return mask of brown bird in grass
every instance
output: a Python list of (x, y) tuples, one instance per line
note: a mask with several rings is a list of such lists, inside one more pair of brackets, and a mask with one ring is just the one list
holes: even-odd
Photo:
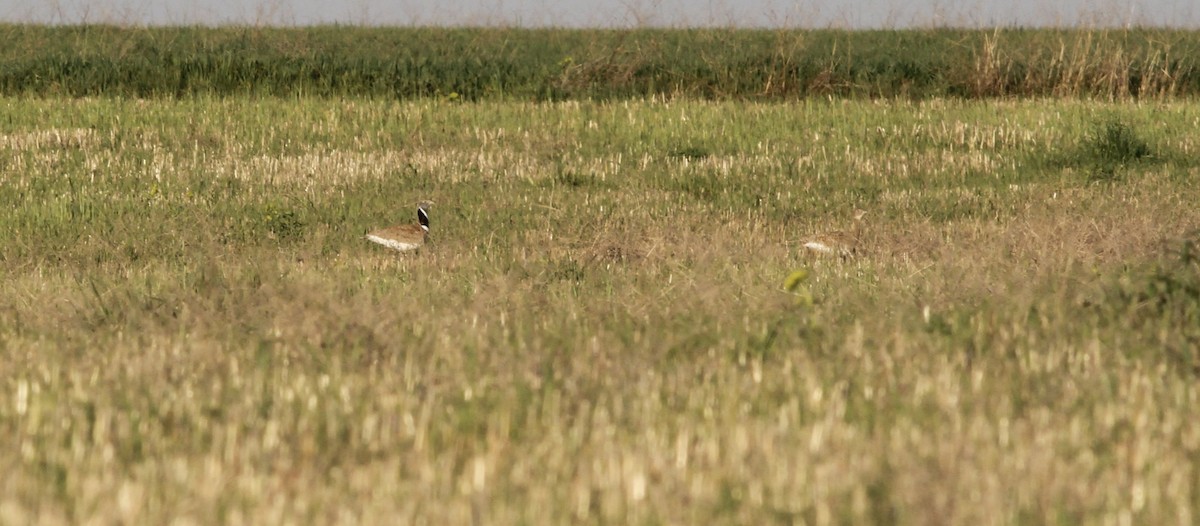
[(418, 223), (393, 226), (380, 229), (371, 232), (366, 235), (366, 239), (370, 241), (401, 252), (416, 250), (424, 244), (430, 230), (428, 214), (425, 209), (427, 204), (423, 203), (417, 207)]
[(866, 211), (859, 209), (855, 209), (853, 228), (848, 231), (832, 231), (811, 238), (802, 246), (807, 250), (821, 254), (836, 255), (844, 258), (856, 255), (860, 237), (860, 231)]

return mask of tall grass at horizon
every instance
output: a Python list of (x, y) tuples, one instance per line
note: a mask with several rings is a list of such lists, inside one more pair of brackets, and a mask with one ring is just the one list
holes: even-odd
[(907, 98), (1089, 97), (1124, 100), (1200, 94), (1200, 31), (1159, 29), (946, 29), (881, 30), (645, 29), (387, 28), (324, 26), (305, 28), (52, 26), (0, 25), (0, 93), (8, 95), (182, 97), (211, 95), (362, 96), (405, 99), (448, 97), (481, 100), (635, 99), (665, 97), (772, 101), (831, 96)]

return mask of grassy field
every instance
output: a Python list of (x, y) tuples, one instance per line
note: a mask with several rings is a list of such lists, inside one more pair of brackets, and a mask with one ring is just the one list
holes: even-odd
[[(1200, 185), (1200, 104), (1186, 100), (1118, 104), (1070, 100), (713, 102), (665, 100), (551, 103), (249, 97), (161, 99), (21, 97), (0, 99), (0, 430), (9, 446), (0, 450), (0, 524), (1131, 524), (1192, 524), (1200, 519)], [(361, 239), (369, 228), (414, 220), (414, 205), (433, 200), (431, 242), (417, 254), (396, 255)], [(852, 257), (807, 254), (800, 246), (813, 234), (858, 229)], [(868, 211), (856, 228), (853, 210)]]

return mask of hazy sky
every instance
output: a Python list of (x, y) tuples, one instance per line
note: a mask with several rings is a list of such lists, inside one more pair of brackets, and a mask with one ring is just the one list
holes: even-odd
[(213, 1), (171, 0), (0, 0), (0, 20), (10, 22), (68, 23), (110, 23), (140, 25), (197, 24), (305, 25), (331, 23), (382, 25), (447, 25), (584, 26), (626, 27), (635, 26), (727, 26), (889, 28), (920, 26), (1121, 26), (1138, 25), (1200, 28), (1200, 0), (833, 0), (561, 0), (390, 0), (219, 0)]

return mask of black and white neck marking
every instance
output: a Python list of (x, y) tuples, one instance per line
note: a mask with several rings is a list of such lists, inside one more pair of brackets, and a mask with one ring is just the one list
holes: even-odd
[(427, 213), (422, 207), (418, 207), (418, 218), (420, 227), (426, 232), (430, 232), (429, 222), (429, 218)]

